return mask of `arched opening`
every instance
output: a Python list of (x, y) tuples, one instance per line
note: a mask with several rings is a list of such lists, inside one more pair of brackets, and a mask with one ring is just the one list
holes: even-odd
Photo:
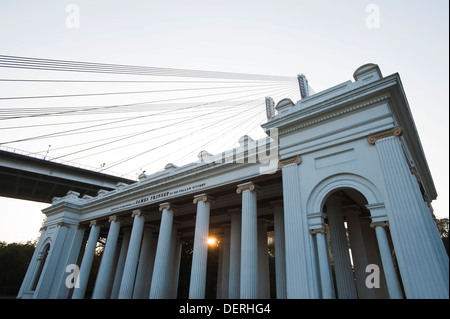
[(36, 288), (42, 273), (50, 248), (50, 243), (47, 243), (39, 254), (38, 257), (37, 261), (38, 263), (37, 268), (33, 282), (31, 289), (33, 292)]
[(370, 211), (366, 207), (368, 202), (364, 195), (353, 188), (341, 188), (330, 191), (324, 200), (322, 210), (325, 214), (325, 223), (330, 262), (336, 298), (343, 299), (380, 299), (389, 298), (382, 265), (380, 253), (375, 232), (371, 225)]

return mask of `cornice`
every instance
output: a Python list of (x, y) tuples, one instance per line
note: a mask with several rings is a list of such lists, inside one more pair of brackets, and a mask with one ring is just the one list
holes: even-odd
[[(187, 182), (192, 183), (199, 180), (204, 180), (228, 172), (247, 167), (258, 167), (259, 163), (223, 163), (213, 164), (207, 164), (206, 171), (204, 165), (199, 167), (168, 176), (159, 179), (146, 181), (145, 183), (140, 184), (136, 183), (128, 186), (124, 189), (113, 191), (100, 197), (95, 197), (82, 204), (81, 209), (85, 210), (94, 208), (100, 206), (109, 201), (119, 202), (123, 199), (126, 199), (133, 195), (146, 194), (154, 192), (163, 192), (166, 190), (185, 185)], [(255, 176), (259, 174), (256, 172)], [(161, 188), (162, 185), (165, 188)], [(110, 204), (113, 206), (116, 204)]]
[[(293, 129), (300, 129), (329, 119), (334, 117), (366, 107), (390, 98), (390, 90), (399, 83), (399, 75), (395, 73), (374, 82), (364, 85), (356, 87), (349, 87), (348, 91), (341, 94), (335, 95), (330, 94), (329, 98), (323, 100), (319, 100), (316, 104), (309, 105), (303, 108), (301, 104), (293, 107), (293, 112), (278, 118), (272, 120), (261, 126), (267, 130), (271, 128), (278, 127), (280, 136), (289, 133)], [(302, 122), (299, 127), (291, 128), (287, 131), (281, 128), (287, 128), (296, 122)], [(351, 108), (347, 110), (341, 110), (329, 114), (331, 110), (335, 110), (339, 108), (344, 108), (351, 104)], [(368, 101), (362, 101), (368, 97), (376, 95)], [(338, 85), (338, 86), (346, 84), (345, 82)], [(296, 110), (297, 106), (301, 109)], [(350, 82), (351, 85), (355, 83)], [(332, 90), (333, 88), (328, 89)]]
[[(296, 131), (330, 120), (341, 116), (379, 103), (387, 100), (391, 97), (389, 93), (385, 93), (362, 103), (348, 105), (347, 103), (338, 104), (331, 106), (327, 105), (327, 106), (316, 107), (316, 110), (319, 112), (303, 117), (305, 118), (301, 119), (301, 114), (297, 114), (295, 118), (289, 119), (289, 123), (283, 126), (287, 126), (293, 122), (297, 119), (299, 124), (293, 126), (288, 128), (279, 130), (279, 137), (290, 133)], [(317, 110), (319, 108), (321, 110)]]

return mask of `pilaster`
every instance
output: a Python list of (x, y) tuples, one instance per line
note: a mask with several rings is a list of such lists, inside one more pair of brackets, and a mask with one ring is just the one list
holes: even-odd
[(317, 298), (319, 293), (316, 278), (316, 269), (313, 238), (309, 232), (308, 225), (307, 215), (301, 203), (300, 181), (299, 166), (301, 162), (300, 156), (295, 156), (291, 158), (279, 161), (279, 166), (282, 170), (283, 196), (285, 230), (286, 276), (286, 284), (287, 298), (298, 299), (302, 299)]
[(448, 271), (448, 256), (446, 268), (441, 266), (443, 262), (440, 256), (432, 246), (433, 238), (426, 226), (429, 216), (423, 215), (423, 201), (418, 185), (411, 177), (411, 173), (405, 158), (400, 139), (395, 136), (390, 136), (376, 140), (375, 145), (379, 158), (389, 200), (388, 212), (391, 234), (406, 296), (410, 298), (449, 298)]

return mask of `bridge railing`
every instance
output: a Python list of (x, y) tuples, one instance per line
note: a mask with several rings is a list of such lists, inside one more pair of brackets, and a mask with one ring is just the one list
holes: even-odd
[(124, 178), (132, 180), (136, 180), (137, 179), (127, 175), (112, 171), (106, 170), (101, 169), (103, 168), (98, 168), (83, 164), (53, 158), (46, 155), (41, 154), (27, 151), (15, 148), (8, 147), (0, 144), (0, 151), (3, 151), (28, 157), (51, 162), (52, 163), (60, 164), (73, 167), (87, 170), (108, 175)]

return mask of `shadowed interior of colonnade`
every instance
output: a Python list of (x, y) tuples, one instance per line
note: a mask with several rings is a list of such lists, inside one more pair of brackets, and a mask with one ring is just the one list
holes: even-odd
[[(205, 298), (210, 299), (218, 298), (223, 299), (232, 298), (230, 287), (239, 287), (239, 277), (233, 276), (233, 271), (230, 267), (230, 252), (232, 255), (233, 237), (232, 220), (235, 215), (240, 216), (242, 205), (242, 195), (237, 193), (235, 184), (222, 186), (208, 191), (208, 196), (214, 199), (211, 205), (209, 228), (209, 238), (214, 239), (208, 244)], [(264, 299), (277, 297), (275, 277), (274, 212), (274, 202), (282, 206), (282, 186), (281, 171), (275, 174), (262, 175), (252, 180), (258, 187), (257, 209), (258, 227), (259, 296)], [(181, 196), (170, 203), (178, 208), (174, 212), (172, 232), (176, 238), (173, 242), (177, 245), (170, 263), (171, 270), (170, 287), (166, 295), (167, 299), (184, 298), (189, 298), (194, 240), (196, 221), (196, 206), (191, 195)], [(145, 218), (144, 231), (133, 290), (133, 299), (149, 299), (152, 276), (152, 269), (155, 258), (161, 220), (161, 212), (157, 204), (139, 207)], [(130, 211), (123, 211), (116, 215), (122, 221), (116, 250), (114, 276), (111, 276), (109, 299), (118, 298), (120, 280), (124, 265), (124, 258), (130, 239), (133, 223)], [(104, 247), (108, 236), (110, 224), (107, 218), (103, 220), (96, 220), (101, 226), (95, 257), (92, 265), (84, 298), (91, 298), (94, 290), (101, 262)], [(145, 272), (145, 277), (139, 277), (140, 265), (144, 265), (143, 257), (152, 261), (146, 264), (148, 268)], [(145, 240), (145, 231), (151, 232), (153, 238), (146, 247)], [(87, 244), (89, 232), (85, 233), (83, 247)], [(80, 263), (84, 254), (80, 253), (78, 263)], [(68, 298), (72, 298), (73, 288)], [(83, 225), (80, 227), (89, 227), (89, 224)], [(235, 285), (228, 283), (235, 281)]]
[[(325, 217), (326, 238), (328, 249), (328, 255), (334, 290), (334, 297), (340, 299), (384, 299), (389, 298), (389, 294), (376, 234), (371, 218), (370, 211), (366, 208), (367, 202), (366, 198), (355, 189), (347, 188), (332, 191), (327, 197), (323, 206)], [(389, 227), (384, 227), (389, 248), (389, 253), (392, 257), (398, 278), (400, 277), (390, 234)]]

